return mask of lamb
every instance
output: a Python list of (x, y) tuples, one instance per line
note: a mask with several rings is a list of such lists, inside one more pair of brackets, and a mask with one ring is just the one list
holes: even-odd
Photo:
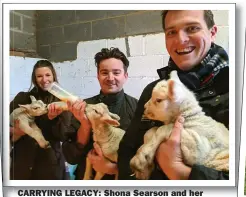
[[(97, 104), (87, 104), (85, 109), (85, 113), (91, 124), (92, 125), (93, 137), (94, 142), (98, 144), (102, 150), (104, 156), (109, 160), (113, 162), (117, 162), (118, 158), (118, 154), (117, 152), (119, 148), (119, 144), (121, 140), (125, 133), (125, 131), (116, 127), (120, 125), (119, 121), (120, 117), (116, 114), (110, 113), (106, 104), (102, 103)], [(92, 166), (87, 156), (86, 161), (86, 166), (85, 173), (83, 179), (86, 180), (92, 180)], [(67, 103), (62, 101), (54, 102), (54, 104), (60, 107), (63, 111), (67, 111), (68, 109)], [(101, 172), (97, 172), (93, 180), (100, 180), (105, 174)], [(116, 174), (115, 179), (118, 179), (118, 174)]]
[(195, 164), (200, 164), (210, 168), (213, 168), (220, 171), (229, 171), (229, 130), (222, 124), (205, 115), (195, 97), (193, 93), (182, 84), (177, 74), (177, 71), (172, 71), (171, 76), (169, 80), (163, 80), (157, 83), (152, 92), (152, 98), (144, 105), (145, 109), (143, 117), (145, 119), (157, 120), (162, 121), (165, 125), (158, 127), (154, 127), (148, 130), (144, 136), (144, 143), (137, 151), (136, 155), (130, 160), (130, 166), (134, 173), (137, 179), (149, 179), (154, 166), (153, 162), (157, 148), (162, 141), (166, 141), (170, 136), (175, 121), (179, 115), (183, 116), (185, 120), (181, 134), (181, 149), (185, 164), (191, 166)]
[[(18, 105), (21, 107), (15, 109), (10, 115), (10, 126), (14, 126), (15, 121), (18, 120), (20, 129), (31, 137), (35, 139), (38, 143), (41, 148), (49, 148), (50, 146), (49, 142), (45, 140), (41, 130), (36, 124), (34, 120), (36, 116), (40, 116), (48, 112), (47, 105), (45, 104), (40, 100), (36, 100), (35, 96), (30, 95), (31, 100), (31, 104), (22, 105)], [(20, 137), (21, 136), (17, 135), (13, 134), (11, 139), (13, 142), (17, 141)]]
[[(119, 121), (120, 117), (116, 114), (110, 113), (106, 104), (102, 103), (97, 104), (87, 104), (85, 109), (85, 113), (91, 124), (92, 125), (93, 137), (94, 142), (98, 144), (102, 150), (104, 156), (109, 160), (113, 162), (117, 162), (118, 158), (118, 154), (117, 152), (119, 148), (119, 144), (121, 140), (125, 133), (125, 131), (116, 127), (120, 125)], [(86, 158), (86, 166), (85, 173), (83, 179), (86, 180), (92, 180), (92, 166), (88, 158)], [(67, 111), (68, 109), (67, 103), (62, 101), (54, 102), (54, 104), (60, 107), (63, 111)], [(100, 180), (105, 174), (97, 171), (94, 180)], [(118, 179), (118, 174), (116, 174), (115, 179)]]
[[(91, 123), (93, 131), (93, 140), (99, 145), (102, 150), (104, 156), (108, 159), (113, 162), (117, 162), (118, 157), (118, 153), (117, 153), (119, 146), (119, 144), (122, 138), (125, 133), (125, 131), (119, 128), (116, 127), (120, 125), (119, 121), (120, 117), (119, 116), (110, 112), (109, 111), (107, 105), (106, 105), (102, 103), (97, 103), (99, 104), (87, 104), (85, 110), (86, 115)], [(88, 180), (92, 179), (92, 166), (87, 156), (86, 161), (86, 168), (83, 180)], [(96, 172), (96, 174), (94, 178), (94, 180), (100, 180), (104, 175), (104, 173), (98, 172)], [(118, 179), (118, 174), (117, 174), (115, 179)]]

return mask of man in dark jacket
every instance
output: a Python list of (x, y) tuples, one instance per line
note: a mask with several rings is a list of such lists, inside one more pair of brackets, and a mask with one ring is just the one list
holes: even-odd
[[(149, 84), (144, 90), (141, 96), (133, 119), (127, 131), (120, 144), (118, 161), (119, 175), (119, 179), (133, 179), (129, 163), (131, 159), (136, 153), (137, 149), (143, 144), (143, 137), (146, 131), (154, 126), (160, 126), (162, 123), (155, 121), (141, 121), (144, 109), (144, 104), (150, 99), (153, 87), (162, 79), (168, 79), (169, 75), (172, 70), (177, 70), (180, 79), (188, 88), (194, 92), (204, 112), (216, 120), (225, 124), (228, 129), (229, 125), (229, 77), (228, 56), (224, 49), (214, 43), (217, 28), (214, 22), (213, 13), (209, 10), (204, 11), (200, 10), (193, 11), (191, 10), (173, 10), (171, 11), (163, 11), (162, 16), (163, 27), (165, 35), (166, 47), (170, 56), (168, 66), (158, 70), (160, 79)], [(199, 165), (188, 166), (184, 164), (180, 146), (180, 133), (181, 129), (174, 128), (170, 139), (160, 145), (156, 153), (156, 167), (151, 175), (150, 179), (193, 179), (214, 180), (229, 179), (229, 172), (218, 171)]]
[(69, 109), (77, 120), (73, 120), (77, 132), (70, 136), (68, 140), (63, 143), (63, 152), (67, 161), (71, 164), (78, 164), (75, 173), (75, 179), (83, 179), (85, 170), (86, 158), (88, 156), (95, 170), (97, 171), (107, 173), (102, 179), (114, 179), (114, 174), (116, 174), (118, 170), (117, 164), (111, 162), (103, 157), (98, 147), (94, 147), (96, 151), (89, 151), (93, 149), (93, 141), (92, 137), (91, 126), (87, 118), (84, 113), (86, 103), (89, 104), (96, 104), (102, 102), (108, 106), (110, 112), (120, 115), (120, 128), (126, 130), (132, 120), (138, 100), (124, 93), (123, 86), (128, 77), (127, 69), (129, 65), (129, 62), (125, 55), (117, 48), (106, 49), (105, 48), (95, 55), (95, 61), (97, 68), (97, 75), (101, 88), (100, 94), (90, 98), (88, 98), (83, 101), (79, 100), (72, 104), (68, 103)]

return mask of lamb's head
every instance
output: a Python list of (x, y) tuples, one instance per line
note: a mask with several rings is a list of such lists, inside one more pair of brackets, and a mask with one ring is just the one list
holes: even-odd
[(177, 74), (177, 71), (172, 71), (170, 75), (170, 79), (168, 80), (163, 80), (157, 83), (152, 92), (152, 96), (148, 102), (144, 105), (145, 110), (144, 112), (143, 119), (147, 119), (158, 120), (163, 122), (167, 124), (176, 120), (177, 117), (180, 113), (180, 108), (184, 101), (191, 100), (193, 101), (196, 100), (195, 97), (192, 92), (185, 87), (180, 80)]
[(121, 124), (118, 122), (120, 119), (120, 117), (116, 114), (112, 114), (114, 113), (109, 112), (107, 105), (106, 105), (103, 103), (99, 103), (97, 104), (87, 104), (85, 109), (86, 115), (90, 121), (92, 125), (98, 125), (102, 123), (105, 124), (109, 124), (113, 126), (118, 126)]
[(32, 104), (20, 105), (19, 106), (27, 111), (29, 115), (34, 116), (40, 116), (48, 112), (47, 105), (42, 102), (44, 101), (40, 100), (35, 100), (37, 99), (33, 96), (30, 96), (32, 102), (30, 103)]

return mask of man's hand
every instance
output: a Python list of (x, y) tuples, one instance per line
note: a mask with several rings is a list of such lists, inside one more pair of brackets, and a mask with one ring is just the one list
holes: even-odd
[(63, 112), (62, 108), (59, 106), (53, 103), (51, 103), (48, 108), (48, 118), (51, 120), (55, 118)]
[(77, 133), (77, 141), (81, 144), (85, 145), (88, 143), (90, 136), (91, 129), (92, 127), (90, 122), (85, 113), (86, 102), (82, 100), (79, 99), (72, 103), (68, 101), (67, 103), (68, 107), (68, 110), (72, 112), (74, 116), (81, 124), (81, 125)]
[(19, 126), (19, 120), (15, 120), (14, 125), (14, 127), (10, 127), (10, 133), (13, 135), (22, 136), (27, 134), (21, 130)]
[(183, 162), (180, 143), (181, 137), (181, 132), (183, 128), (184, 118), (180, 116), (181, 117), (178, 117), (176, 121), (170, 137), (166, 142), (162, 142), (157, 150), (156, 154), (156, 158), (159, 165), (163, 172), (167, 175), (169, 179), (174, 180), (179, 180), (177, 179), (183, 180), (187, 180), (190, 174), (191, 170), (191, 168), (185, 165)]
[(102, 172), (106, 174), (116, 174), (118, 171), (117, 164), (113, 163), (112, 163), (104, 157), (101, 149), (97, 143), (94, 143), (93, 145), (94, 147), (95, 148), (88, 153), (88, 158), (90, 161), (92, 165), (95, 170), (95, 171)]
[(91, 124), (87, 117), (85, 113), (86, 102), (80, 99), (76, 100), (76, 101), (72, 103), (68, 101), (67, 103), (68, 107), (68, 110), (71, 111), (76, 119), (79, 120), (80, 123), (83, 124), (84, 127), (92, 129), (91, 128)]

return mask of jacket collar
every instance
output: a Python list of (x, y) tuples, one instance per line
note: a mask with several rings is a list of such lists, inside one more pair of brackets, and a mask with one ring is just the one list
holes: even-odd
[(100, 91), (99, 97), (99, 101), (104, 103), (109, 106), (111, 106), (117, 104), (121, 102), (124, 96), (124, 91), (123, 88), (120, 92), (112, 94), (107, 94), (107, 95), (102, 93), (102, 91)]

